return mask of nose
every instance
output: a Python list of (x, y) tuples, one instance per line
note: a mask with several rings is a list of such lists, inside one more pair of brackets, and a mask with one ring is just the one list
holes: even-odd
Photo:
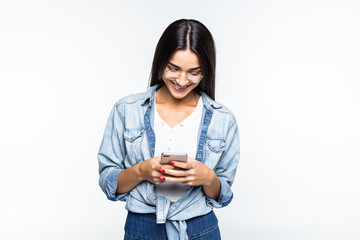
[(181, 86), (186, 86), (184, 85), (188, 84), (187, 76), (186, 76), (185, 72), (181, 72), (180, 76), (179, 76), (177, 80), (176, 78), (176, 82)]

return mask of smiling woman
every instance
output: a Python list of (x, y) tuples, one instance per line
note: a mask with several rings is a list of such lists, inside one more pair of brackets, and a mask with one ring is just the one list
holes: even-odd
[[(200, 80), (203, 78), (207, 81), (201, 81), (195, 89), (197, 93), (205, 92), (209, 97), (215, 100), (215, 78), (216, 56), (214, 40), (209, 30), (201, 23), (195, 20), (178, 20), (168, 26), (161, 37), (157, 45), (153, 61), (150, 86), (153, 86), (157, 84), (161, 85), (164, 84), (163, 74), (165, 69), (171, 65), (177, 70), (181, 70), (185, 71), (190, 70), (197, 70), (189, 68), (200, 68), (202, 74)], [(178, 66), (172, 61), (175, 56), (179, 62), (186, 65), (188, 68), (186, 69), (181, 66)], [(192, 65), (188, 62), (181, 59), (182, 56), (187, 57), (192, 61)]]
[[(189, 94), (193, 89), (197, 87), (199, 83), (202, 76), (201, 73), (201, 69), (197, 55), (192, 51), (187, 49), (185, 50), (178, 50), (174, 53), (166, 67), (163, 77), (163, 80), (168, 89), (173, 97), (177, 99), (182, 99), (186, 96), (189, 96)], [(181, 69), (185, 69), (185, 72), (181, 71)]]
[[(111, 201), (125, 201), (128, 214), (125, 226), (125, 239), (220, 239), (220, 232), (213, 208), (220, 208), (229, 204), (233, 197), (230, 187), (233, 183), (239, 159), (239, 137), (237, 124), (234, 116), (230, 110), (215, 101), (215, 48), (212, 36), (208, 29), (199, 21), (181, 19), (169, 25), (161, 37), (156, 48), (151, 74), (150, 87), (147, 92), (128, 96), (119, 100), (114, 106), (109, 117), (98, 156), (100, 178), (99, 182), (102, 189)], [(166, 164), (162, 163), (160, 156), (165, 152), (174, 159)], [(176, 156), (187, 156), (186, 161), (182, 158), (177, 160)]]

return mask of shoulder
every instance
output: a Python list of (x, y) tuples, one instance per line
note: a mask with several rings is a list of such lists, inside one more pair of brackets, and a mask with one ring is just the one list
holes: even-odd
[(216, 102), (219, 107), (220, 105), (220, 107), (215, 109), (214, 112), (217, 112), (221, 114), (226, 114), (231, 116), (234, 117), (234, 115), (232, 111), (227, 107), (225, 105), (218, 102)]
[(153, 96), (155, 92), (158, 87), (158, 85), (156, 85), (148, 88), (147, 91), (139, 93), (132, 94), (122, 98), (117, 101), (114, 106), (117, 107), (129, 105), (132, 106), (139, 106), (144, 105), (145, 102), (153, 98)]
[(227, 117), (235, 120), (235, 117), (232, 111), (227, 107), (223, 104), (212, 99), (210, 97), (203, 93), (202, 96), (205, 107), (210, 108), (211, 108), (214, 115), (219, 115), (223, 117)]
[(114, 107), (119, 108), (128, 106), (133, 107), (138, 107), (142, 106), (146, 102), (152, 98), (157, 86), (152, 86), (154, 87), (150, 87), (147, 91), (139, 93), (132, 94), (124, 97), (118, 100), (114, 105)]
[(122, 105), (134, 105), (138, 104), (141, 105), (142, 101), (143, 103), (145, 98), (146, 92), (142, 92), (144, 93), (137, 93), (126, 96), (116, 101), (115, 106), (118, 107)]
[(222, 107), (215, 109), (214, 110), (213, 114), (215, 122), (216, 121), (220, 121), (223, 125), (228, 127), (229, 128), (233, 128), (233, 127), (237, 128), (237, 123), (236, 118), (233, 112), (228, 108), (224, 105), (220, 103), (216, 103), (220, 106)]

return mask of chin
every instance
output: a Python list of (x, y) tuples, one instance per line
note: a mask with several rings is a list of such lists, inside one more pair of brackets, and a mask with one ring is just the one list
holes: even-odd
[(169, 81), (166, 85), (171, 95), (176, 99), (182, 99), (184, 98), (195, 89), (196, 85), (192, 84), (188, 85), (184, 88), (184, 87), (181, 88), (173, 82)]

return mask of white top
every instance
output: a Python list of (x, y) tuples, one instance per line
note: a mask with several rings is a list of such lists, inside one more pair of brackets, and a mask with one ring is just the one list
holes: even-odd
[[(197, 143), (198, 131), (200, 126), (202, 114), (203, 104), (202, 98), (200, 97), (195, 110), (184, 120), (172, 128), (159, 116), (156, 108), (156, 104), (154, 104), (155, 108), (154, 123), (154, 130), (156, 139), (155, 144), (155, 151), (154, 156), (161, 156), (161, 152), (170, 152), (187, 153), (188, 157), (195, 158), (197, 149)], [(163, 196), (174, 202), (180, 199), (190, 187), (181, 183), (165, 182), (159, 185), (155, 185), (155, 194), (159, 196)]]

